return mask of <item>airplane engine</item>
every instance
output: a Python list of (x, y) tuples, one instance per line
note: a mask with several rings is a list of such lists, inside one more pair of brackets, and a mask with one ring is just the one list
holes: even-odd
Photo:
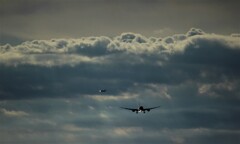
[(150, 110), (151, 109), (146, 110), (149, 112)]

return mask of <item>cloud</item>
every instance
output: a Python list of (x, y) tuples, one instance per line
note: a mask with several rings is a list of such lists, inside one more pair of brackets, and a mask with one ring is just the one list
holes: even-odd
[(113, 101), (126, 100), (133, 99), (137, 97), (137, 95), (135, 94), (128, 93), (124, 93), (120, 95), (116, 97), (117, 96), (105, 95), (106, 96), (100, 95), (98, 95), (86, 96), (89, 97), (92, 99), (99, 101)]
[[(232, 79), (239, 79), (239, 70), (240, 43), (237, 37), (226, 36), (206, 33), (200, 29), (192, 28), (185, 34), (178, 34), (161, 39), (152, 37), (148, 38), (139, 34), (131, 33), (122, 33), (121, 35), (112, 38), (103, 36), (95, 37), (84, 37), (77, 39), (60, 39), (27, 41), (19, 45), (13, 46), (8, 44), (0, 47), (0, 63), (2, 68), (2, 72), (5, 76), (2, 81), (1, 93), (5, 93), (0, 98), (15, 97), (18, 92), (23, 95), (17, 97), (33, 97), (46, 96), (50, 95), (54, 97), (63, 95), (66, 93), (73, 96), (79, 94), (94, 94), (92, 90), (101, 85), (113, 89), (112, 94), (120, 93), (124, 90), (130, 90), (142, 83), (148, 85), (155, 84), (159, 85), (164, 84), (180, 84), (189, 81), (194, 81), (201, 85), (205, 85), (214, 81), (232, 81)], [(172, 96), (168, 93), (166, 85), (160, 93), (169, 99)], [(152, 92), (157, 91), (152, 87), (148, 87)], [(30, 84), (22, 85), (23, 80)], [(16, 82), (11, 84), (10, 79)], [(70, 84), (66, 85), (62, 82), (67, 82)], [(7, 73), (10, 69), (13, 73)], [(27, 75), (34, 78), (27, 78)], [(58, 93), (56, 89), (60, 89)], [(17, 70), (20, 70), (21, 74)]]
[[(41, 40), (28, 41), (16, 46), (6, 45), (1, 46), (1, 63), (4, 64), (16, 65), (20, 64), (43, 65), (41, 66), (48, 65), (54, 66), (63, 65), (76, 65), (82, 62), (99, 61), (105, 63), (108, 58), (112, 58), (111, 60), (118, 55), (117, 58), (123, 57), (126, 58), (129, 54), (136, 58), (135, 61), (144, 62), (150, 59), (158, 56), (159, 61), (174, 57), (169, 54), (177, 54), (184, 51), (183, 55), (190, 56), (187, 54), (197, 52), (199, 57), (201, 53), (208, 51), (211, 53), (218, 50), (220, 54), (227, 52), (231, 55), (233, 51), (239, 52), (239, 39), (235, 37), (207, 34), (199, 29), (193, 28), (185, 34), (180, 34), (171, 36), (158, 40), (151, 38), (147, 38), (139, 34), (129, 33), (124, 33), (119, 36), (112, 38), (102, 36), (98, 37), (89, 37), (77, 39), (63, 39)], [(210, 57), (223, 58), (222, 55), (214, 55), (214, 54)], [(209, 54), (204, 56), (208, 58)]]
[(7, 116), (12, 117), (17, 117), (28, 116), (29, 114), (23, 111), (19, 111), (9, 110), (2, 108), (0, 110), (1, 113)]
[(189, 30), (186, 35), (189, 37), (197, 35), (203, 35), (206, 33), (204, 32), (200, 29), (192, 28), (191, 30), (190, 28), (190, 32)]
[(240, 37), (240, 34), (236, 33), (230, 35), (233, 37)]
[[(96, 37), (84, 37), (77, 39), (59, 39), (26, 41), (21, 44), (13, 46), (9, 44), (0, 46), (0, 123), (7, 123), (0, 126), (0, 134), (6, 137), (5, 142), (13, 143), (15, 142), (30, 143), (34, 140), (42, 140), (46, 143), (56, 142), (61, 143), (77, 143), (82, 142), (103, 143), (184, 143), (192, 142), (196, 143), (227, 143), (229, 139), (238, 140), (239, 132), (239, 105), (240, 83), (239, 70), (240, 47), (239, 38), (225, 35), (211, 34), (199, 29), (193, 28), (184, 34), (177, 34), (161, 38), (144, 36), (140, 34), (128, 32), (115, 37), (100, 36)], [(144, 114), (137, 114), (119, 109), (120, 106), (137, 108), (138, 104), (148, 107), (161, 105), (160, 108)], [(107, 93), (99, 93), (98, 89), (107, 89)], [(15, 141), (10, 138), (16, 137)], [(14, 131), (11, 135), (7, 133)], [(17, 119), (12, 117), (22, 117)]]
[(114, 134), (118, 135), (116, 136), (125, 137), (129, 137), (129, 136), (134, 134), (135, 133), (139, 134), (142, 133), (143, 133), (143, 129), (139, 127), (124, 127), (126, 128), (122, 127), (118, 127), (120, 128), (116, 128), (112, 131), (114, 131)]
[[(238, 90), (239, 86), (239, 81), (234, 81), (228, 82), (230, 81), (225, 81), (223, 82), (207, 84), (204, 84), (199, 86), (199, 93), (202, 95), (206, 95), (216, 97), (221, 96), (225, 93), (233, 93), (238, 94), (239, 88)], [(235, 95), (235, 97), (239, 97), (237, 96)]]

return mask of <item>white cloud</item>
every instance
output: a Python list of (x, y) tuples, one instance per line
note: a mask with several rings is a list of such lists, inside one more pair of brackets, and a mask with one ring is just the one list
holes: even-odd
[(111, 95), (96, 95), (86, 96), (94, 100), (101, 101), (116, 101), (123, 100), (134, 99), (139, 96), (136, 94), (128, 93), (124, 93), (117, 96)]
[(240, 39), (240, 33), (234, 33), (230, 35), (233, 37), (239, 37)]
[(203, 95), (215, 97), (228, 96), (227, 94), (226, 96), (226, 93), (231, 94), (231, 95), (236, 92), (233, 91), (238, 91), (239, 85), (239, 81), (237, 80), (233, 80), (235, 81), (223, 81), (216, 83), (209, 83), (199, 84), (198, 91), (200, 95)]
[(140, 127), (120, 127), (113, 129), (113, 134), (114, 134), (119, 137), (130, 137), (134, 135), (142, 135), (143, 131), (144, 132), (142, 128)]
[(206, 33), (204, 32), (200, 29), (195, 28), (191, 28), (187, 33), (186, 35), (189, 37), (197, 35), (203, 35)]
[[(139, 34), (131, 33), (124, 33), (119, 36), (112, 38), (102, 36), (98, 37), (85, 37), (78, 39), (63, 39), (41, 40), (28, 41), (16, 46), (4, 45), (0, 47), (0, 59), (2, 64), (10, 65), (29, 64), (33, 65), (50, 66), (72, 65), (73, 66), (84, 62), (86, 63), (90, 62), (95, 63), (106, 63), (107, 61), (120, 60), (119, 58), (123, 57), (126, 62), (131, 62), (133, 57), (135, 57), (135, 62), (145, 62), (150, 60), (151, 63), (153, 63), (157, 60), (162, 62), (167, 59), (165, 57), (171, 58), (174, 53), (184, 52), (188, 49), (195, 49), (199, 47), (204, 47), (216, 45), (220, 45), (225, 47), (225, 49), (240, 49), (240, 45), (238, 37), (225, 36), (210, 34), (208, 34), (199, 29), (193, 28), (185, 34), (180, 34), (167, 37), (161, 40), (153, 39), (152, 37), (148, 38)], [(127, 56), (132, 53), (132, 57)], [(154, 57), (157, 59), (150, 59)]]
[(0, 112), (7, 116), (12, 117), (17, 117), (28, 116), (29, 114), (23, 111), (8, 110), (4, 108), (0, 108)]

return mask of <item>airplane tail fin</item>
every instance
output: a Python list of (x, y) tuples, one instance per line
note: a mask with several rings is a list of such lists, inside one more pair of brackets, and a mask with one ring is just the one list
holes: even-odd
[(139, 100), (138, 103), (138, 109), (141, 105), (141, 104)]

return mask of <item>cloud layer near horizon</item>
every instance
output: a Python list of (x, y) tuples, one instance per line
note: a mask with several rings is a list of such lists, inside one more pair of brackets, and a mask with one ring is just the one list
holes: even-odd
[[(163, 38), (155, 38), (153, 37), (147, 38), (139, 34), (129, 33), (124, 33), (119, 36), (112, 38), (103, 36), (99, 37), (88, 37), (77, 39), (63, 39), (41, 40), (28, 41), (16, 46), (7, 45), (1, 46), (0, 53), (0, 61), (2, 69), (2, 94), (0, 98), (7, 99), (11, 96), (11, 94), (25, 89), (24, 91), (32, 90), (32, 92), (46, 92), (46, 88), (50, 91), (62, 86), (62, 81), (69, 80), (74, 81), (69, 89), (76, 89), (73, 85), (84, 86), (76, 80), (84, 81), (87, 88), (91, 86), (95, 87), (106, 86), (112, 86), (112, 80), (121, 84), (119, 88), (125, 83), (124, 89), (137, 83), (148, 84), (180, 84), (187, 81), (204, 82), (208, 82), (211, 84), (201, 87), (201, 93), (205, 93), (210, 89), (214, 89), (214, 87), (221, 87), (222, 90), (224, 84), (233, 85), (238, 84), (239, 72), (239, 68), (240, 46), (239, 37), (224, 36), (220, 35), (206, 33), (199, 29), (193, 28), (185, 34), (179, 34)], [(27, 79), (30, 83), (29, 87), (21, 89), (20, 81), (26, 81)], [(5, 87), (11, 78), (16, 79), (10, 81), (9, 88)], [(13, 88), (12, 81), (15, 81), (16, 87)], [(219, 82), (223, 86), (218, 86), (215, 81)], [(88, 94), (87, 90), (81, 90), (86, 94)], [(27, 93), (19, 97), (27, 97)], [(101, 83), (94, 81), (96, 80), (102, 80)], [(10, 68), (12, 73), (7, 73)], [(224, 88), (233, 90), (234, 86), (231, 88)], [(10, 88), (12, 91), (5, 90)], [(76, 90), (76, 94), (80, 92)], [(28, 78), (25, 76), (31, 76)], [(56, 95), (59, 95), (57, 91)], [(15, 97), (15, 93), (12, 96)]]
[[(204, 143), (234, 144), (240, 141), (239, 109), (240, 95), (240, 38), (236, 36), (226, 36), (207, 33), (199, 29), (192, 28), (185, 34), (178, 34), (164, 38), (146, 37), (140, 34), (130, 33), (124, 33), (113, 38), (104, 36), (96, 37), (85, 37), (77, 39), (60, 39), (27, 41), (19, 45), (13, 46), (7, 44), (0, 47), (0, 122), (6, 124), (0, 126), (0, 136), (4, 137), (0, 142), (7, 143), (31, 143), (36, 140), (40, 143), (80, 143), (165, 143), (170, 144), (193, 143), (197, 144)], [(129, 112), (121, 111), (116, 107), (123, 106), (135, 107), (137, 101), (144, 105), (149, 106), (162, 105), (161, 109), (152, 112), (144, 116), (140, 115), (136, 116)], [(107, 88), (107, 93), (98, 93), (98, 89)], [(45, 134), (41, 139), (38, 134)], [(13, 135), (15, 139), (11, 139)]]
[[(233, 53), (238, 52), (240, 46), (239, 41), (239, 37), (233, 36), (225, 36), (213, 34), (208, 34), (199, 29), (192, 28), (190, 31), (185, 34), (178, 34), (163, 38), (152, 37), (148, 38), (139, 34), (131, 33), (123, 33), (119, 36), (112, 38), (103, 36), (97, 37), (85, 37), (78, 39), (63, 39), (41, 40), (26, 41), (21, 44), (16, 46), (12, 46), (8, 44), (1, 46), (0, 53), (1, 54), (0, 63), (4, 65), (14, 65), (14, 66), (27, 64), (32, 65), (48, 66), (46, 67), (67, 65), (74, 66), (83, 63), (109, 64), (113, 59), (113, 63), (117, 62), (117, 59), (132, 60), (136, 58), (134, 62), (139, 63), (153, 60), (159, 60), (157, 64), (167, 61), (176, 55), (182, 54), (183, 55), (187, 55), (191, 52), (200, 52), (199, 56), (203, 56), (200, 54), (207, 50), (211, 52), (217, 51)], [(204, 55), (205, 58), (214, 57), (222, 59), (222, 55), (215, 55), (212, 52), (211, 55)]]

